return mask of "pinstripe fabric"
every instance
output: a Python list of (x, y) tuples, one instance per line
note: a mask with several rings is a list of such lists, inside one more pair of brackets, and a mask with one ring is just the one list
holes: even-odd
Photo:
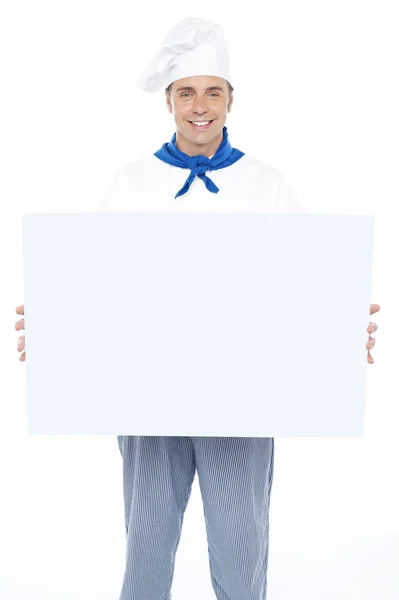
[(123, 489), (125, 513), (126, 546), (126, 564), (120, 600), (170, 600), (176, 553), (180, 539), (184, 514), (191, 493), (192, 483), (197, 472), (203, 502), (211, 580), (217, 600), (265, 600), (267, 591), (267, 574), (269, 539), (269, 509), (274, 467), (274, 438), (204, 437), (118, 436), (118, 445), (123, 461)]

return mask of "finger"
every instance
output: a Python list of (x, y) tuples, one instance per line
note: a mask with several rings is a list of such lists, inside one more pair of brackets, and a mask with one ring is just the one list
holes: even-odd
[(16, 330), (20, 330), (25, 328), (25, 323), (24, 319), (22, 319), (16, 322), (15, 328)]
[(25, 350), (21, 356), (20, 356), (19, 360), (21, 361), (25, 361), (26, 359), (26, 354)]
[(370, 307), (370, 314), (374, 314), (374, 313), (379, 311), (380, 310), (380, 306), (377, 304), (371, 304)]
[(370, 338), (366, 345), (364, 346), (368, 349), (369, 349), (373, 348), (375, 344), (375, 340), (374, 338)]
[(24, 350), (25, 346), (25, 336), (21, 336), (18, 340), (17, 350), (21, 352)]
[(376, 331), (378, 328), (377, 324), (373, 322), (370, 322), (367, 328), (367, 332), (370, 334)]
[(367, 359), (370, 364), (374, 363), (374, 360), (371, 355), (369, 351), (368, 354)]
[(16, 313), (19, 314), (24, 314), (24, 305), (19, 305), (16, 309)]

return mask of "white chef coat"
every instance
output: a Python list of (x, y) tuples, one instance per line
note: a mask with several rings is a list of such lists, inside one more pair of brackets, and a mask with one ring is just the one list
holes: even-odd
[(294, 196), (293, 190), (279, 170), (256, 158), (246, 154), (233, 164), (220, 169), (205, 172), (220, 190), (216, 193), (210, 192), (203, 181), (196, 175), (187, 193), (175, 198), (176, 193), (181, 189), (190, 173), (190, 168), (183, 168), (168, 164), (151, 154), (138, 160), (130, 162), (118, 169), (114, 175), (103, 200), (97, 211), (102, 212), (208, 212), (309, 213)]

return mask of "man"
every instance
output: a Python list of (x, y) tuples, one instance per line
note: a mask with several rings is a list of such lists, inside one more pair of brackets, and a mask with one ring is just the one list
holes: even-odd
[[(267, 590), (269, 511), (274, 462), (274, 438), (118, 436), (118, 442), (123, 461), (123, 485), (127, 547), (125, 571), (120, 600), (170, 600), (176, 553), (180, 539), (184, 514), (191, 492), (192, 483), (197, 470), (204, 509), (212, 584), (217, 600), (265, 599)], [(219, 25), (211, 21), (190, 18), (178, 23), (168, 34), (161, 48), (139, 80), (138, 86), (151, 93), (165, 87), (166, 104), (176, 123), (176, 134), (154, 154), (124, 166), (116, 172), (100, 210), (110, 212), (131, 211), (142, 212), (269, 212), (280, 213), (307, 212), (296, 200), (282, 172), (230, 146), (225, 121), (233, 103), (228, 56)], [(378, 327), (370, 322), (373, 331)]]

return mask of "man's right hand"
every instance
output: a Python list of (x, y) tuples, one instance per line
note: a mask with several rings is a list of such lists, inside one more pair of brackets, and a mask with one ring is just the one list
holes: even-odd
[[(20, 357), (19, 358), (20, 361), (25, 361), (26, 359), (25, 340), (25, 335), (24, 335), (20, 337), (18, 341), (17, 350), (22, 353)], [(23, 318), (16, 322), (15, 329), (19, 331), (20, 330), (25, 328), (25, 323)], [(16, 313), (20, 315), (24, 315), (24, 305), (21, 305), (16, 308)]]

